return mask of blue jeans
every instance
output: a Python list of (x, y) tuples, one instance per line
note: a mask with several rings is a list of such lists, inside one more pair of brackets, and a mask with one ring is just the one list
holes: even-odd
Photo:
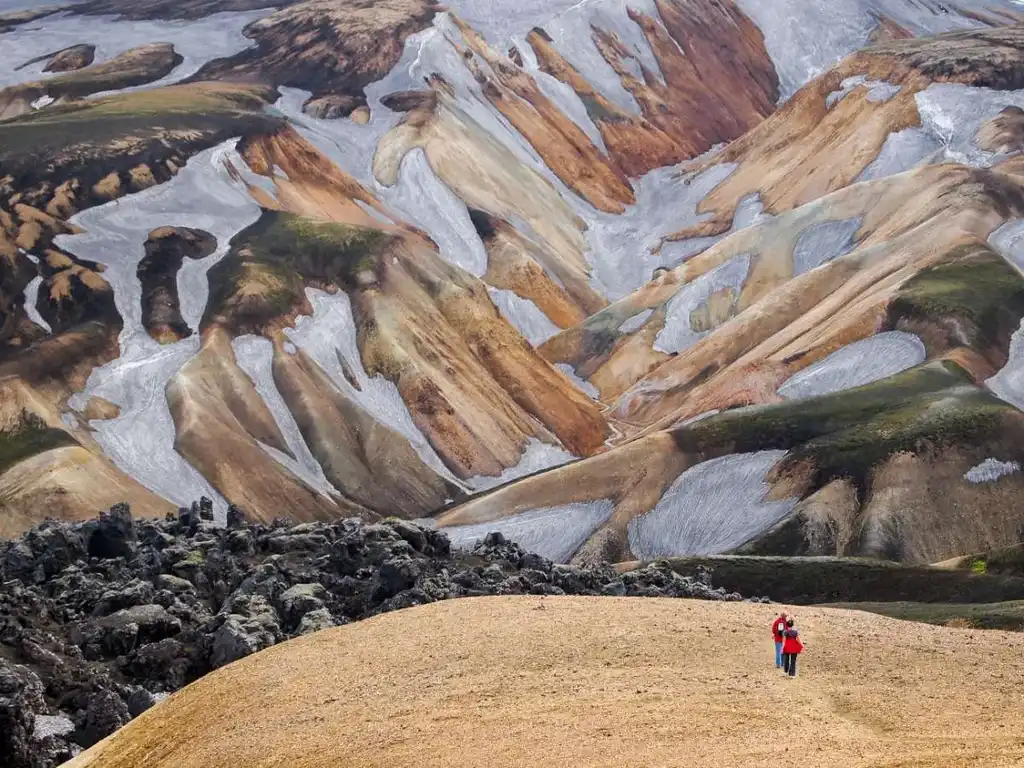
[(783, 652), (782, 654), (783, 642), (781, 641), (775, 641), (775, 659), (777, 668), (783, 668)]

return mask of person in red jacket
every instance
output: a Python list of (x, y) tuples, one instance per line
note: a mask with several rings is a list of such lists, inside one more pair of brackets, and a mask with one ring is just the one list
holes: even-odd
[(803, 645), (799, 638), (799, 631), (794, 627), (795, 621), (791, 619), (786, 621), (786, 628), (784, 632), (783, 649), (783, 669), (785, 673), (794, 678), (797, 673), (797, 660), (799, 655), (803, 649)]
[(779, 670), (783, 668), (783, 650), (784, 635), (786, 628), (786, 620), (787, 618), (785, 613), (780, 613), (773, 619), (771, 630), (775, 646), (775, 658), (776, 666)]

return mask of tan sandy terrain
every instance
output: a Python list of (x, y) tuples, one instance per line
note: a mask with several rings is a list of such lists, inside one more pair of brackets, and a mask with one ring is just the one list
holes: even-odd
[(804, 768), (1024, 766), (1024, 688), (1024, 634), (971, 631), (903, 622), (854, 611), (795, 608), (806, 646), (800, 677), (791, 680), (774, 669), (768, 626), (779, 606), (658, 599), (503, 597), (449, 601), (403, 611), (297, 639), (232, 664), (190, 686), (68, 764), (72, 768), (232, 766), (687, 766), (745, 768), (792, 763)]

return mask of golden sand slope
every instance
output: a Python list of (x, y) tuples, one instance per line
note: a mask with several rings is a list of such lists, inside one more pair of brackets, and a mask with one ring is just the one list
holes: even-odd
[(1013, 766), (1024, 765), (1024, 690), (1019, 685), (1024, 666), (1024, 635), (958, 630), (902, 622), (864, 613), (824, 609), (796, 609), (807, 645), (801, 678), (787, 679), (774, 669), (767, 628), (777, 606), (646, 599), (505, 597), (450, 601), (391, 614), (298, 639), (229, 666), (199, 681), (68, 764), (71, 768), (265, 766), (681, 766), (748, 768), (791, 762), (805, 768)]

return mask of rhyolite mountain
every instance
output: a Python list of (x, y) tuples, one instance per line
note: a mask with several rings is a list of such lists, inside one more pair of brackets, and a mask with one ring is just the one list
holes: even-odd
[(222, 518), (231, 502), (256, 521), (415, 518), (444, 529), (456, 545), (469, 545), (493, 529), (556, 561), (627, 561), (688, 554), (861, 555), (925, 564), (1016, 545), (1024, 536), (1024, 64), (1024, 8), (1010, 0), (563, 0), (545, 3), (468, 0), (281, 0), (92, 0), (55, 6), (3, 0), (0, 24), (0, 536), (16, 536), (48, 516), (82, 521), (123, 500), (141, 517), (160, 517), (205, 495)]

